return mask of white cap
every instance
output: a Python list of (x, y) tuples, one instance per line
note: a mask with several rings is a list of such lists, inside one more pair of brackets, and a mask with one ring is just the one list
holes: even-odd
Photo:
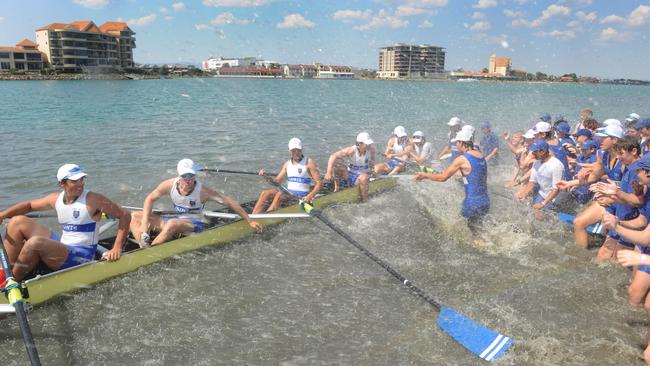
[(181, 176), (185, 174), (196, 174), (198, 168), (191, 159), (183, 159), (178, 162), (177, 167), (177, 171), (179, 176)]
[(462, 141), (466, 142), (467, 141), (471, 141), (473, 137), (473, 133), (468, 129), (464, 129), (464, 128), (457, 133), (454, 140), (457, 141)]
[(395, 135), (399, 137), (406, 136), (406, 129), (402, 126), (396, 126), (394, 130), (394, 135)]
[(465, 125), (460, 129), (463, 131), (467, 131), (472, 135), (474, 134), (475, 130), (475, 128), (473, 126), (469, 125)]
[(536, 131), (532, 129), (529, 129), (524, 135), (523, 133), (523, 137), (527, 139), (533, 139), (535, 137)]
[(453, 117), (449, 120), (448, 125), (450, 126), (454, 126), (459, 125), (463, 122), (462, 121), (460, 118), (456, 117)]
[(614, 125), (621, 126), (622, 128), (622, 125), (620, 121), (616, 119), (608, 119), (603, 122), (604, 127), (605, 126)]
[(602, 137), (611, 137), (622, 138), (624, 133), (622, 127), (614, 124), (611, 124), (607, 126), (599, 129), (598, 128), (596, 135)]
[(544, 132), (548, 132), (551, 131), (551, 125), (547, 122), (541, 121), (537, 123), (533, 129), (536, 133)]
[(423, 132), (418, 130), (419, 131), (415, 131), (412, 136), (414, 141), (422, 141), (423, 137), (424, 139), (424, 134)]
[(630, 122), (638, 120), (640, 120), (640, 115), (639, 115), (636, 113), (631, 113), (626, 117), (626, 121)]
[(373, 144), (374, 141), (372, 140), (367, 132), (362, 132), (357, 135), (356, 140), (358, 142), (367, 145)]
[(73, 180), (77, 180), (88, 175), (76, 164), (65, 164), (58, 169), (57, 176), (57, 180), (60, 182), (66, 179)]
[(297, 149), (302, 150), (302, 143), (300, 139), (295, 137), (291, 139), (288, 144), (288, 149), (290, 150)]

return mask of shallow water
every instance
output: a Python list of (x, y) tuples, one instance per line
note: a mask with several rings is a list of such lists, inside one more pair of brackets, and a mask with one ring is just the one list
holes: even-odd
[[(591, 104), (597, 115), (622, 116), (650, 105), (647, 90), (639, 87), (523, 84), (486, 84), (295, 81), (206, 79), (129, 82), (33, 82), (0, 83), (7, 96), (0, 104), (0, 128), (6, 142), (0, 149), (6, 158), (0, 192), (2, 206), (56, 189), (54, 174), (59, 165), (74, 160), (89, 170), (88, 186), (126, 205), (140, 206), (145, 195), (158, 181), (173, 175), (176, 161), (185, 156), (210, 166), (246, 170), (276, 170), (286, 158), (286, 143), (293, 135), (302, 137), (308, 153), (323, 167), (328, 153), (350, 143), (360, 129), (368, 129), (380, 146), (398, 123), (410, 130), (421, 129), (440, 144), (446, 132), (444, 123), (453, 113), (473, 122), (486, 115), (498, 129), (525, 128), (539, 110), (572, 114)], [(412, 294), (395, 279), (320, 222), (300, 218), (234, 243), (182, 255), (48, 303), (29, 315), (43, 364), (113, 365), (124, 364), (382, 365), (411, 364), (477, 365), (482, 363), (436, 327), (436, 310)], [(323, 212), (332, 221), (438, 301), (495, 330), (512, 337), (515, 343), (498, 364), (529, 365), (639, 364), (647, 319), (645, 313), (626, 304), (626, 287), (629, 275), (621, 268), (593, 263), (593, 254), (574, 247), (570, 231), (554, 219), (536, 223), (529, 207), (513, 202), (501, 185), (511, 171), (505, 167), (490, 169), (491, 210), (483, 233), (484, 245), (475, 247), (459, 213), (463, 194), (458, 183), (415, 182), (401, 177), (399, 186), (362, 204), (334, 206)], [(252, 176), (206, 176), (201, 179), (243, 201), (254, 197), (265, 186)], [(27, 361), (14, 319), (0, 319), (0, 338), (5, 364), (20, 365)], [(27, 95), (32, 101), (29, 108), (15, 109)], [(508, 108), (493, 106), (504, 98), (510, 101)]]

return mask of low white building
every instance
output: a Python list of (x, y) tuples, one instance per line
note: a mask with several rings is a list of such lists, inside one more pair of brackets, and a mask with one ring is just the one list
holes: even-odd
[(259, 67), (268, 68), (272, 67), (278, 63), (274, 61), (264, 60), (258, 59), (254, 57), (232, 58), (217, 57), (219, 58), (210, 58), (207, 60), (202, 62), (202, 69), (206, 71), (215, 71), (224, 67)]

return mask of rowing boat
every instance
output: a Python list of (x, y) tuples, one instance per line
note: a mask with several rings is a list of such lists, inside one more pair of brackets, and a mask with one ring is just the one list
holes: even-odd
[[(101, 260), (89, 262), (81, 265), (35, 277), (23, 282), (29, 293), (29, 302), (35, 305), (48, 301), (58, 296), (78, 290), (126, 273), (134, 271), (144, 266), (164, 260), (178, 254), (209, 246), (222, 245), (242, 238), (254, 232), (244, 220), (238, 220), (233, 222), (222, 222), (218, 225), (200, 233), (187, 236), (145, 249), (137, 249), (124, 253), (118, 261), (110, 262)], [(315, 206), (322, 207), (336, 203), (352, 203), (358, 201), (358, 189), (355, 187), (318, 197), (314, 201)], [(397, 179), (385, 178), (369, 182), (369, 193), (374, 193), (391, 188), (397, 184)], [(295, 213), (302, 212), (298, 204), (279, 209), (275, 213)], [(263, 222), (266, 226), (284, 222), (287, 218), (273, 218)], [(6, 299), (2, 297), (0, 304), (7, 304)]]

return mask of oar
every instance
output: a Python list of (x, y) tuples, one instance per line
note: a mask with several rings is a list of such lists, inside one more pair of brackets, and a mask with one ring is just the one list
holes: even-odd
[[(237, 170), (233, 170), (217, 168), (209, 168), (203, 167), (199, 170), (202, 171), (213, 173), (227, 173), (232, 174), (253, 175), (259, 175), (259, 172), (243, 171)], [(275, 176), (278, 174), (272, 173), (265, 173), (268, 175)]]
[(398, 158), (392, 158), (400, 162), (415, 168), (419, 171), (421, 171), (427, 173), (437, 173), (437, 171), (432, 168), (422, 165), (420, 165), (415, 162)]
[[(254, 219), (279, 219), (294, 218), (298, 218), (311, 217), (306, 213), (268, 213), (266, 214), (248, 214), (249, 218)], [(238, 219), (242, 217), (237, 214), (220, 212), (208, 211), (203, 211), (201, 215), (208, 217), (220, 218), (233, 219)]]
[[(441, 305), (417, 287), (382, 260), (376, 256), (326, 218), (309, 203), (301, 202), (300, 206), (308, 213), (322, 222), (391, 274), (418, 296), (434, 307), (440, 314), (436, 323), (448, 334), (472, 353), (487, 361), (492, 361), (502, 356), (512, 343), (512, 339), (477, 323), (471, 319), (446, 306)], [(279, 189), (295, 198), (299, 198), (282, 186), (278, 185)]]
[(452, 154), (451, 152), (444, 154), (440, 156), (439, 155), (439, 160), (445, 160), (449, 158), (451, 158)]
[(31, 365), (41, 365), (40, 360), (28, 321), (24, 306), (25, 306), (20, 283), (16, 282), (13, 278), (7, 254), (5, 250), (4, 245), (0, 239), (0, 258), (6, 278), (5, 286), (2, 290), (7, 298), (9, 303), (14, 307), (15, 313), (19, 323), (20, 329), (25, 347), (28, 354)]

